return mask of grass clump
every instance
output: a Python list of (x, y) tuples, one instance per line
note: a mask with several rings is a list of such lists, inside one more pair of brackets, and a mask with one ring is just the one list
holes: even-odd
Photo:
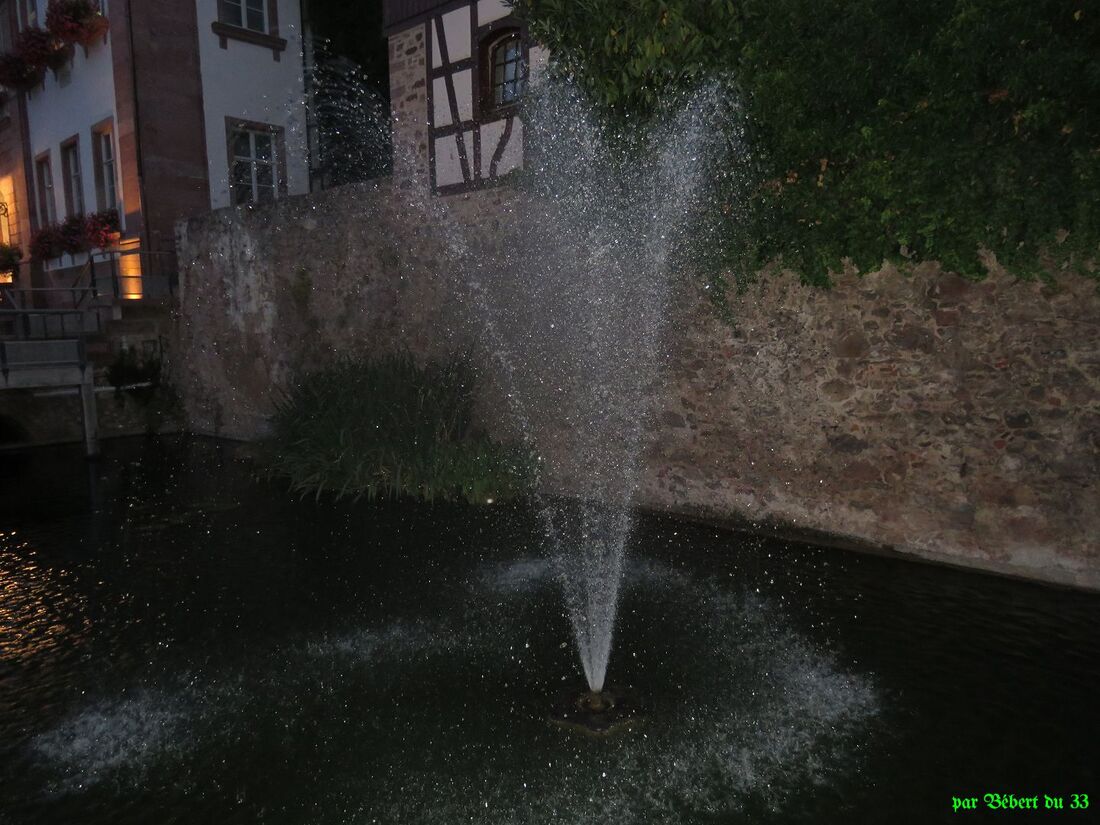
[(428, 500), (484, 502), (522, 496), (530, 486), (534, 468), (534, 458), (523, 448), (496, 443), (473, 427), (472, 415), (475, 381), (470, 367), (460, 359), (418, 365), (404, 353), (369, 360), (345, 357), (302, 377), (276, 404), (268, 461), (273, 474), (289, 479), (293, 489), (305, 495), (376, 499), (410, 496)]

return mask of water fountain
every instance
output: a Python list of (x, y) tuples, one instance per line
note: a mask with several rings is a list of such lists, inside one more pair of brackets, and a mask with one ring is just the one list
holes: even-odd
[(522, 431), (542, 462), (544, 489), (552, 491), (565, 481), (578, 500), (542, 499), (541, 508), (548, 543), (576, 642), (588, 689), (562, 699), (554, 715), (600, 731), (635, 717), (636, 705), (620, 687), (604, 695), (625, 553), (633, 525), (631, 509), (639, 482), (653, 390), (659, 385), (670, 306), (685, 279), (673, 264), (691, 230), (694, 243), (702, 242), (696, 221), (705, 181), (713, 182), (717, 147), (724, 144), (731, 110), (717, 85), (677, 101), (648, 125), (600, 122), (578, 89), (566, 79), (542, 82), (525, 109), (527, 157), (518, 197), (510, 201), (509, 223), (496, 242), (473, 253), (464, 238), (453, 244), (463, 253), (462, 273)]

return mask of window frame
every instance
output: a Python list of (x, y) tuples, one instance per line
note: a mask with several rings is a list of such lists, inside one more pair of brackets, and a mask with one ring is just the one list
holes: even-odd
[[(265, 163), (272, 169), (272, 203), (288, 195), (287, 170), (287, 155), (284, 128), (280, 126), (237, 118), (226, 117), (227, 172), (226, 177), (230, 206), (261, 205), (270, 203), (259, 198), (261, 185), (258, 181), (257, 168)], [(249, 199), (242, 201), (237, 201), (237, 193), (241, 184), (235, 183), (235, 167), (238, 162), (248, 162), (250, 166)], [(271, 159), (265, 162), (257, 157), (255, 135), (263, 135), (270, 138)], [(239, 156), (236, 152), (235, 137), (243, 132), (250, 135), (250, 157)]]
[[(117, 153), (114, 141), (114, 122), (110, 118), (97, 124), (91, 128), (93, 171), (93, 175), (96, 193), (96, 203), (98, 211), (117, 209), (121, 213), (117, 172)], [(104, 146), (110, 150), (110, 158), (104, 156)]]
[(13, 14), (12, 8), (9, 4), (10, 0), (0, 0), (0, 52), (9, 52), (14, 50), (14, 39), (17, 32), (12, 29), (11, 23), (14, 22), (18, 27), (18, 11)]
[[(256, 29), (248, 26), (248, 4), (251, 0), (217, 0), (217, 19), (211, 23), (212, 30), (219, 40), (220, 49), (228, 49), (228, 40), (240, 41), (271, 49), (274, 61), (280, 61), (282, 52), (287, 49), (287, 41), (279, 36), (278, 0), (260, 0), (264, 19), (264, 29)], [(241, 23), (231, 22), (228, 10), (231, 6), (239, 10)]]
[[(250, 3), (256, 2), (256, 0), (219, 0), (218, 6), (219, 20), (224, 24), (260, 34), (270, 34), (269, 16), (270, 12), (267, 0), (258, 0), (259, 10), (262, 17), (260, 28), (249, 25), (248, 15)], [(240, 22), (234, 22), (228, 18), (228, 12), (230, 8), (237, 8)]]
[(17, 18), (17, 27), (19, 33), (26, 29), (38, 25), (38, 19), (37, 4), (36, 0), (17, 0), (16, 4)]
[(54, 194), (54, 186), (52, 172), (52, 162), (50, 150), (46, 150), (35, 157), (34, 165), (35, 173), (35, 188), (37, 204), (37, 217), (40, 229), (57, 223), (56, 201)]
[(85, 214), (85, 204), (83, 188), (83, 175), (81, 162), (79, 136), (75, 135), (61, 143), (60, 149), (61, 167), (66, 213), (68, 217)]
[[(505, 27), (490, 27), (482, 36), (479, 43), (478, 61), (479, 79), (479, 119), (483, 121), (500, 118), (514, 113), (527, 90), (530, 82), (529, 43), (524, 31), (520, 26), (509, 25)], [(506, 48), (513, 40), (518, 47), (519, 54), (516, 62), (521, 69), (521, 73), (516, 80), (510, 81), (504, 80), (501, 85), (494, 82), (494, 70), (496, 66), (496, 55), (501, 48)], [(497, 102), (495, 93), (498, 86), (505, 86), (510, 82), (522, 86), (511, 100)], [(506, 65), (512, 61), (507, 61), (502, 65)]]

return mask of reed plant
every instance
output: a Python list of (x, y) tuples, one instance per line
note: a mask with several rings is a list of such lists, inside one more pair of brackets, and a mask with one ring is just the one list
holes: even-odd
[(458, 358), (419, 365), (407, 353), (368, 359), (344, 357), (302, 376), (278, 399), (273, 420), (273, 434), (268, 444), (268, 464), (272, 474), (287, 478), (295, 491), (305, 495), (377, 499), (409, 496), (422, 499), (482, 503), (520, 497), (529, 487), (535, 463), (528, 450), (495, 442), (474, 427), (472, 419), (475, 378), (467, 362)]

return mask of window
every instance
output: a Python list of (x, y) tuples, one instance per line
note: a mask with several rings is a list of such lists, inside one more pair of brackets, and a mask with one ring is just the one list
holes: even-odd
[(38, 25), (37, 4), (37, 0), (17, 0), (18, 25), (20, 30)]
[(10, 8), (8, 0), (0, 0), (0, 53), (7, 53), (13, 51), (13, 39), (11, 29), (9, 23), (11, 16)]
[(266, 8), (267, 0), (220, 0), (220, 19), (223, 23), (241, 28), (245, 28), (257, 32), (268, 33)]
[(40, 227), (56, 223), (56, 206), (54, 200), (53, 182), (49, 156), (47, 153), (44, 157), (40, 157), (36, 162), (36, 177), (38, 204), (38, 218)]
[(488, 49), (487, 71), (489, 80), (486, 101), (489, 110), (507, 106), (518, 101), (526, 89), (528, 73), (524, 51), (522, 37), (518, 31), (513, 30), (492, 41)]
[(82, 215), (85, 211), (79, 149), (79, 145), (75, 138), (62, 145), (61, 153), (62, 167), (62, 173), (64, 177), (64, 191), (67, 216)]
[(116, 179), (116, 165), (113, 141), (113, 129), (108, 121), (106, 124), (94, 128), (92, 132), (92, 144), (97, 207), (100, 211), (118, 207)]
[(218, 0), (218, 19), (212, 22), (211, 29), (218, 38), (220, 48), (229, 49), (229, 41), (238, 41), (270, 49), (274, 60), (280, 62), (282, 53), (287, 47), (287, 40), (278, 36), (279, 25), (277, 0)]
[(231, 163), (230, 176), (231, 203), (235, 205), (270, 202), (275, 199), (277, 190), (275, 131), (271, 129), (258, 129), (236, 126), (231, 129), (229, 147)]

